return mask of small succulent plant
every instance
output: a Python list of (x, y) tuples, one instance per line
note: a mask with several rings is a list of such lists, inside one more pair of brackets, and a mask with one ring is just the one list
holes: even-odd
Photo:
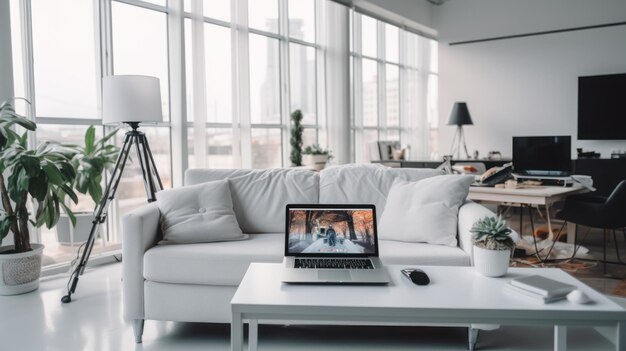
[(492, 250), (507, 250), (515, 248), (515, 243), (510, 235), (512, 231), (501, 217), (489, 216), (491, 217), (486, 217), (475, 222), (470, 232), (472, 233), (472, 240), (475, 245), (482, 248)]

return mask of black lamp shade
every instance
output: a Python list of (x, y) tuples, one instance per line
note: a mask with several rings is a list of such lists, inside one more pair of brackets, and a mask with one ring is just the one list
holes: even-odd
[(464, 125), (473, 125), (473, 123), (469, 111), (465, 102), (455, 102), (453, 107), (447, 125), (455, 125), (459, 126)]

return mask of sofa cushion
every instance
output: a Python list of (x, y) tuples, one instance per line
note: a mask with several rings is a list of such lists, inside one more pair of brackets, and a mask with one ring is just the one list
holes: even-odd
[(163, 190), (156, 194), (157, 202), (161, 215), (161, 228), (164, 238), (163, 243), (197, 243), (246, 239), (248, 235), (244, 235), (238, 225), (234, 212), (228, 180), (219, 180), (195, 185)]
[(379, 230), (381, 239), (394, 240), (409, 242), (420, 242), (440, 245), (457, 246), (456, 236), (457, 232), (458, 210), (467, 197), (470, 185), (474, 182), (474, 177), (465, 175), (441, 175), (414, 182), (406, 182), (400, 179), (392, 186), (388, 196), (384, 212), (381, 216)]
[(232, 196), (235, 214), (240, 227), (244, 233), (271, 233), (284, 232), (285, 220), (285, 205), (290, 204), (305, 204), (318, 203), (319, 193), (319, 175), (315, 172), (303, 169), (233, 170), (217, 170), (195, 169), (186, 171), (184, 184), (188, 185), (220, 179), (228, 179)]
[(443, 171), (431, 169), (390, 168), (377, 164), (368, 164), (358, 165), (352, 164), (327, 168), (320, 172), (319, 189), (319, 203), (326, 204), (375, 204), (377, 211), (377, 221), (379, 222), (385, 206), (387, 196), (392, 185), (396, 179), (402, 179), (408, 181), (416, 181), (438, 175), (442, 175)]
[(432, 265), (455, 266), (470, 266), (470, 256), (464, 251), (461, 248), (441, 245), (435, 245), (423, 243), (411, 243), (389, 240), (379, 240), (379, 247), (380, 257), (384, 264), (411, 265)]
[(248, 240), (240, 241), (220, 242), (196, 244), (162, 245), (156, 246), (148, 250), (144, 256), (144, 279), (165, 283), (235, 286), (239, 284), (251, 262), (282, 262), (284, 251), (284, 234), (280, 234), (250, 234)]

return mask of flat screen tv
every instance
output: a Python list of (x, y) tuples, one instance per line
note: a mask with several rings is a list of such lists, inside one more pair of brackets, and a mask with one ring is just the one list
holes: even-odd
[(626, 73), (618, 74), (578, 77), (578, 139), (583, 140), (621, 140), (626, 139)]
[(568, 176), (571, 172), (571, 136), (533, 136), (531, 137), (513, 137), (513, 166), (515, 173), (523, 175), (534, 176)]

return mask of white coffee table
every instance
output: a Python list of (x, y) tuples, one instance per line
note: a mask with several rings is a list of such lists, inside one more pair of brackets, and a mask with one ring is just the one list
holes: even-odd
[[(407, 266), (387, 266), (393, 282), (386, 286), (342, 285), (291, 285), (280, 282), (281, 264), (252, 263), (232, 300), (231, 351), (243, 350), (243, 323), (249, 322), (249, 349), (256, 350), (258, 333), (257, 328), (259, 320), (270, 322), (296, 323), (321, 321), (339, 325), (348, 323), (385, 324), (438, 324), (462, 325), (479, 324), (525, 325), (555, 325), (554, 350), (566, 350), (566, 326), (610, 326), (616, 329), (616, 350), (626, 351), (626, 310), (596, 291), (559, 269), (512, 268), (504, 278), (487, 278), (480, 275), (471, 267), (420, 266), (430, 277), (431, 283), (427, 286), (418, 286), (401, 276), (400, 269)], [(577, 286), (593, 300), (594, 304), (578, 305), (565, 300), (548, 304), (544, 304), (505, 289), (505, 283), (512, 278), (537, 274)], [(475, 344), (477, 331), (470, 329), (470, 349)], [(464, 345), (459, 345), (459, 350), (465, 349)]]

